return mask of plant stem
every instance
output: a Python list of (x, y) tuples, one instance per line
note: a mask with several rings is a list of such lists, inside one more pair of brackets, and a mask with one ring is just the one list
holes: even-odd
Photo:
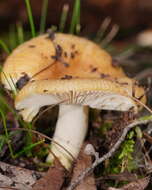
[(69, 9), (69, 5), (67, 4), (66, 3), (63, 7), (63, 8), (60, 21), (59, 27), (59, 31), (62, 32), (64, 31), (65, 25), (67, 18)]
[(80, 0), (75, 0), (75, 2), (73, 12), (71, 23), (69, 33), (73, 33), (72, 34), (76, 31), (78, 33), (80, 29)]
[(24, 41), (24, 35), (22, 23), (18, 22), (20, 23), (17, 23), (17, 28), (18, 40), (19, 44), (22, 44)]
[(0, 40), (0, 45), (4, 51), (8, 54), (10, 54), (10, 51), (6, 44), (3, 40)]
[(43, 0), (43, 2), (41, 14), (40, 28), (40, 34), (45, 32), (46, 20), (47, 14), (48, 4), (48, 0)]
[(13, 148), (12, 150), (11, 142), (11, 138), (10, 140), (9, 135), (7, 129), (6, 120), (5, 115), (4, 115), (2, 110), (0, 108), (0, 114), (2, 118), (3, 124), (4, 129), (6, 137), (9, 150), (12, 158), (14, 159)]
[(36, 35), (34, 22), (32, 13), (31, 6), (29, 0), (25, 0), (25, 2), (27, 10), (29, 20), (30, 24), (32, 37), (35, 37)]

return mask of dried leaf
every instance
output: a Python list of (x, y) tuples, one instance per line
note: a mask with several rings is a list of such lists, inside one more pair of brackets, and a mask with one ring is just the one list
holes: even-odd
[(44, 177), (37, 181), (34, 185), (32, 190), (60, 190), (62, 185), (64, 181), (65, 174), (65, 170), (57, 160), (54, 167), (50, 167), (50, 168)]
[(148, 177), (143, 178), (141, 179), (137, 179), (139, 180), (135, 181), (123, 186), (124, 187), (118, 188), (113, 188), (111, 187), (107, 189), (110, 190), (143, 190), (148, 186), (150, 179), (149, 175)]
[(38, 179), (43, 175), (42, 173), (33, 171), (31, 170), (26, 169), (15, 166), (10, 165), (2, 162), (0, 162), (0, 190), (4, 190), (4, 187), (8, 187), (21, 190), (29, 190), (33, 189), (31, 187), (35, 182)]
[[(79, 175), (80, 175), (83, 170), (91, 166), (92, 162), (91, 160), (91, 156), (85, 154), (84, 151), (84, 147), (83, 147), (80, 153), (74, 168), (73, 173), (72, 180), (70, 181), (75, 181)], [(91, 175), (86, 177), (75, 189), (76, 190), (96, 190), (95, 180), (94, 179), (93, 174)]]

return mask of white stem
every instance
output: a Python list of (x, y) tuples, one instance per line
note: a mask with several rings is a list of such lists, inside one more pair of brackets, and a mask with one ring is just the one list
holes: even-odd
[[(55, 156), (59, 159), (62, 164), (66, 169), (70, 169), (74, 158), (76, 159), (79, 153), (85, 137), (86, 135), (87, 130), (88, 126), (88, 107), (84, 106), (76, 105), (60, 105), (59, 108), (59, 115), (54, 136), (53, 135), (53, 140), (63, 146), (66, 150), (65, 150), (55, 143), (53, 141), (51, 145), (51, 150)], [(52, 162), (54, 159), (52, 154), (48, 154), (47, 161)], [(71, 155), (68, 153), (70, 151)]]

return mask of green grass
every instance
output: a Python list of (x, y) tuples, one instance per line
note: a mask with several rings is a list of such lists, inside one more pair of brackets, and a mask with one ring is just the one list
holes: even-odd
[(18, 44), (22, 44), (24, 41), (24, 30), (21, 22), (18, 22), (16, 25), (17, 30)]
[(80, 30), (80, 0), (75, 0), (73, 11), (71, 22), (70, 29), (69, 28), (69, 33), (73, 34), (74, 33), (76, 32), (76, 34), (79, 34)]
[(10, 54), (10, 51), (6, 43), (2, 40), (0, 40), (0, 45), (1, 47), (4, 51), (5, 52), (8, 54)]
[(66, 3), (63, 7), (60, 20), (59, 29), (60, 32), (64, 32), (65, 26), (66, 23), (69, 10), (69, 5), (67, 4)]
[(29, 0), (25, 0), (26, 7), (28, 16), (31, 29), (32, 38), (33, 37), (37, 36), (36, 35), (36, 32), (34, 22), (32, 11), (31, 7), (30, 2)]
[[(5, 133), (4, 140), (5, 143), (5, 140), (8, 146), (11, 157), (14, 158), (14, 156), (13, 149), (11, 144), (11, 140), (9, 136), (8, 130), (7, 129), (6, 120), (6, 116), (3, 111), (4, 110), (0, 109), (0, 113), (2, 120), (3, 125)], [(1, 147), (2, 149), (2, 144)]]
[(48, 0), (43, 0), (42, 10), (41, 13), (40, 26), (40, 34), (45, 32), (46, 22), (47, 13), (48, 7)]

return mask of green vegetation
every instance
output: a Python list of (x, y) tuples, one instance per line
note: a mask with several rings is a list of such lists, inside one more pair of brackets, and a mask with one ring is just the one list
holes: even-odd
[(108, 173), (117, 173), (115, 174), (121, 173), (125, 171), (129, 171), (130, 172), (135, 169), (137, 169), (136, 166), (137, 165), (132, 164), (133, 162), (133, 157), (132, 155), (134, 151), (135, 141), (134, 139), (136, 135), (134, 131), (130, 131), (126, 139), (121, 146), (121, 147), (117, 153), (115, 155), (109, 162), (109, 165), (107, 169), (106, 169)]
[(26, 5), (27, 9), (28, 16), (31, 29), (32, 38), (33, 37), (37, 36), (36, 35), (35, 27), (34, 23), (33, 14), (32, 16), (32, 11), (31, 7), (30, 2), (29, 0), (25, 0)]
[(40, 34), (45, 32), (46, 22), (47, 13), (48, 7), (48, 0), (43, 0), (42, 10), (41, 13), (40, 26), (40, 32), (39, 30)]

